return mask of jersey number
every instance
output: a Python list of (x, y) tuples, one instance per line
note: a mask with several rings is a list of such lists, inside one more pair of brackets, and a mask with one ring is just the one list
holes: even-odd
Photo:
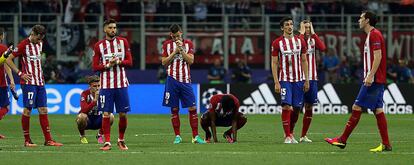
[(286, 88), (281, 88), (281, 95), (286, 95)]

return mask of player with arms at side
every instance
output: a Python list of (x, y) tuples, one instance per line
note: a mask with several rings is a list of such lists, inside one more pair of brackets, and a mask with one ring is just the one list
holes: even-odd
[(290, 144), (293, 143), (298, 143), (295, 139), (291, 131), (291, 127), (295, 123), (291, 119), (291, 115), (292, 111), (298, 112), (302, 109), (304, 92), (308, 91), (309, 87), (307, 55), (306, 53), (307, 49), (305, 41), (299, 37), (293, 35), (293, 20), (289, 17), (285, 17), (280, 21), (280, 25), (283, 35), (274, 40), (272, 44), (272, 72), (274, 80), (276, 93), (281, 93), (282, 111), (282, 122), (285, 135), (285, 139), (284, 143)]
[[(2, 120), (4, 116), (8, 113), (10, 101), (9, 100), (8, 85), (6, 76), (6, 72), (10, 82), (10, 86), (11, 90), (15, 90), (15, 85), (13, 76), (10, 68), (5, 64), (4, 65), (4, 60), (0, 62), (0, 120)], [(8, 53), (12, 51), (13, 47), (7, 48), (4, 44), (0, 44), (0, 54), (2, 55), (2, 58), (9, 55)], [(4, 29), (0, 27), (0, 43), (1, 43), (2, 43), (5, 36), (4, 35)], [(6, 136), (0, 134), (0, 139), (4, 139), (5, 137)]]
[(192, 142), (195, 143), (202, 144), (206, 143), (198, 134), (198, 118), (195, 101), (195, 96), (191, 87), (190, 66), (194, 61), (194, 52), (193, 43), (189, 40), (184, 40), (182, 37), (182, 30), (180, 26), (176, 24), (170, 25), (170, 40), (166, 40), (163, 44), (162, 65), (167, 67), (167, 78), (165, 86), (163, 105), (171, 108), (171, 120), (175, 135), (174, 144), (178, 144), (182, 142), (182, 139), (180, 135), (179, 103), (181, 101), (182, 108), (188, 108), (189, 112), (189, 119), (193, 137)]
[[(213, 133), (213, 138), (214, 142), (218, 142), (217, 137), (216, 128), (217, 126), (224, 127), (232, 127), (224, 133), (223, 136), (227, 141), (227, 142), (232, 143), (237, 142), (237, 133), (238, 129), (242, 128), (247, 122), (247, 118), (240, 112), (238, 110), (240, 106), (239, 101), (234, 95), (230, 94), (218, 94), (211, 97), (209, 106), (207, 111), (202, 115), (200, 123), (203, 129), (206, 133), (206, 143), (210, 143), (211, 139), (211, 131)], [(212, 128), (210, 133), (210, 126)]]
[(129, 150), (125, 143), (124, 136), (127, 126), (127, 114), (130, 110), (130, 106), (128, 92), (129, 83), (126, 74), (125, 67), (132, 67), (132, 57), (127, 39), (117, 36), (117, 25), (115, 20), (109, 19), (104, 22), (105, 39), (101, 40), (95, 44), (94, 51), (93, 61), (92, 63), (94, 71), (100, 72), (100, 86), (98, 106), (98, 110), (103, 112), (102, 127), (105, 140), (104, 146), (99, 149), (106, 151), (111, 149), (110, 136), (110, 132), (111, 126), (110, 117), (114, 110), (114, 105), (115, 103), (116, 110), (119, 115), (119, 136), (117, 144), (120, 150)]
[[(6, 63), (20, 78), (20, 82), (22, 90), (24, 108), (21, 120), (25, 140), (24, 147), (36, 147), (37, 145), (32, 142), (29, 132), (30, 124), (30, 116), (33, 108), (37, 108), (39, 112), (39, 118), (45, 141), (44, 146), (62, 146), (62, 144), (54, 141), (51, 136), (48, 117), (47, 100), (46, 90), (43, 84), (45, 84), (43, 74), (41, 60), (41, 56), (43, 45), (42, 39), (44, 38), (46, 31), (45, 27), (41, 25), (36, 25), (31, 28), (30, 36), (19, 43), (16, 50), (7, 58)], [(21, 70), (19, 70), (12, 60), (16, 57), (20, 57)]]
[[(312, 24), (309, 20), (305, 20), (300, 23), (299, 37), (303, 39), (307, 44), (307, 57), (309, 77), (309, 91), (304, 93), (304, 102), (305, 112), (303, 118), (303, 124), (301, 136), (299, 142), (307, 142), (309, 143), (313, 141), (306, 136), (310, 126), (313, 114), (312, 109), (313, 105), (317, 103), (318, 101), (317, 95), (318, 91), (318, 79), (317, 75), (316, 52), (316, 48), (320, 51), (325, 51), (326, 47), (324, 43), (323, 43), (315, 32)], [(291, 115), (291, 119), (294, 124), (298, 120), (299, 112), (294, 111)], [(293, 131), (295, 124), (291, 126), (291, 133)]]
[[(87, 78), (88, 84), (89, 84), (89, 88), (81, 93), (81, 101), (80, 99), (81, 110), (80, 110), (76, 120), (78, 128), (80, 135), (80, 139), (81, 143), (85, 144), (89, 143), (85, 135), (85, 130), (95, 130), (100, 129), (96, 137), (99, 143), (104, 143), (102, 136), (103, 136), (103, 132), (101, 128), (102, 126), (102, 112), (98, 111), (97, 102), (99, 97), (100, 81), (100, 77), (95, 75)], [(111, 126), (114, 119), (113, 113), (110, 116)]]
[(361, 14), (358, 22), (360, 27), (367, 35), (364, 47), (363, 57), (364, 67), (364, 79), (358, 95), (352, 107), (352, 113), (346, 125), (343, 133), (341, 136), (333, 138), (325, 138), (325, 141), (332, 145), (336, 146), (342, 149), (346, 148), (346, 143), (348, 138), (358, 123), (362, 112), (362, 108), (368, 108), (375, 111), (375, 116), (377, 120), (377, 125), (383, 142), (377, 147), (369, 150), (372, 152), (376, 152), (391, 151), (392, 149), (388, 135), (387, 124), (383, 109), (383, 102), (384, 86), (386, 82), (386, 58), (387, 58), (384, 38), (381, 32), (375, 28), (377, 21), (377, 17), (373, 12), (365, 11)]

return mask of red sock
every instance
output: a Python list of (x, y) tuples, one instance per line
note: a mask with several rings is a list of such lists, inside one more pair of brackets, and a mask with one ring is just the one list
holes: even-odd
[(52, 140), (50, 133), (50, 129), (49, 124), (48, 115), (46, 114), (39, 114), (39, 118), (41, 127), (44, 135), (45, 141), (49, 141)]
[(284, 129), (285, 137), (290, 136), (290, 119), (291, 111), (288, 109), (283, 108), (282, 111), (282, 116), (281, 114), (282, 119), (283, 129)]
[(0, 107), (0, 121), (8, 112), (9, 111), (7, 107)]
[(341, 142), (343, 142), (345, 143), (355, 127), (356, 127), (358, 123), (361, 116), (362, 111), (353, 110), (352, 113), (352, 114), (347, 123), (344, 131), (340, 138)]
[(30, 124), (30, 116), (28, 116), (22, 115), (21, 121), (22, 125), (22, 127), (24, 135), (25, 141), (30, 141), (30, 136), (29, 132)]
[(125, 115), (124, 117), (120, 117), (119, 124), (119, 138), (120, 140), (124, 140), (124, 136), (127, 126), (127, 119)]
[(290, 133), (293, 134), (294, 130), (293, 132), (296, 123), (298, 119), (299, 115), (299, 111), (295, 111), (295, 110), (291, 112), (290, 121)]
[(302, 137), (306, 136), (308, 129), (309, 129), (312, 118), (313, 113), (311, 108), (310, 110), (306, 109), (305, 111), (305, 113), (303, 119), (303, 125), (301, 137)]
[(103, 131), (105, 140), (105, 142), (110, 142), (110, 131), (111, 127), (110, 122), (110, 118), (109, 116), (107, 117), (103, 117), (102, 126)]
[(387, 145), (385, 146), (390, 146), (389, 137), (388, 138), (387, 122), (385, 116), (383, 112), (380, 113), (375, 115), (377, 120), (377, 126), (379, 130), (382, 140), (382, 144)]
[(195, 110), (191, 111), (189, 111), (189, 117), (190, 125), (192, 129), (193, 138), (194, 137), (198, 135), (198, 118), (197, 111)]
[(179, 112), (178, 110), (174, 111), (172, 109), (171, 114), (171, 121), (174, 131), (175, 135), (180, 135), (180, 123)]

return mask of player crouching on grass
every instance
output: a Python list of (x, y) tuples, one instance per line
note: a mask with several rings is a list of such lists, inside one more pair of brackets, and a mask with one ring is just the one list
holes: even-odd
[[(98, 111), (97, 104), (97, 100), (99, 96), (100, 82), (100, 78), (95, 75), (87, 78), (87, 81), (89, 85), (88, 89), (83, 91), (81, 95), (81, 101), (80, 99), (81, 109), (77, 116), (76, 121), (80, 135), (80, 139), (81, 143), (85, 144), (89, 143), (85, 135), (85, 130), (95, 130), (100, 129), (96, 137), (99, 143), (103, 144), (104, 142), (102, 137), (103, 133), (101, 126), (102, 126), (102, 113)], [(114, 118), (113, 113), (110, 116), (110, 124), (112, 125)]]
[(226, 142), (232, 143), (237, 142), (237, 130), (243, 127), (247, 123), (247, 119), (242, 113), (238, 111), (240, 105), (238, 99), (234, 95), (230, 94), (219, 94), (211, 97), (209, 106), (207, 111), (202, 115), (201, 120), (201, 124), (202, 128), (206, 133), (206, 142), (210, 144), (211, 138), (211, 133), (209, 129), (211, 128), (214, 142), (218, 142), (216, 132), (216, 127), (218, 126), (223, 127), (227, 127), (231, 126), (231, 128), (225, 132), (224, 131), (223, 137), (228, 141)]

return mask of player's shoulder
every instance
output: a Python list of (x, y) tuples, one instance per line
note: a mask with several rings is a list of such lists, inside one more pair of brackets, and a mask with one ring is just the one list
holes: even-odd
[(382, 33), (379, 29), (375, 28), (370, 32), (370, 36), (373, 37), (382, 37)]
[(29, 38), (27, 38), (23, 39), (22, 41), (20, 41), (18, 45), (20, 46), (24, 45), (28, 45), (30, 42)]
[(184, 43), (191, 43), (192, 44), (193, 43), (192, 40), (188, 39), (184, 39)]
[(125, 38), (120, 36), (115, 37), (119, 40), (124, 40), (122, 41), (127, 42), (129, 41)]
[(81, 95), (89, 95), (90, 93), (90, 89), (85, 89), (87, 90), (82, 91)]
[(275, 44), (282, 40), (283, 39), (283, 35), (282, 35), (278, 37), (273, 41), (273, 44)]
[(100, 43), (101, 44), (106, 40), (104, 39), (100, 40), (99, 41), (95, 43), (94, 47), (99, 47)]

